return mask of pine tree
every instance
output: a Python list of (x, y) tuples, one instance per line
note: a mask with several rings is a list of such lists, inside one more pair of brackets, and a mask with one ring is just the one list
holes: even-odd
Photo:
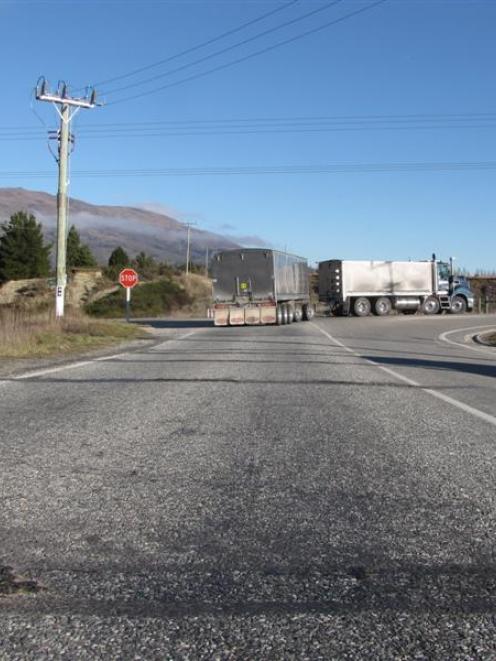
[(76, 267), (85, 268), (89, 268), (97, 266), (96, 261), (90, 249), (87, 245), (81, 243), (80, 236), (74, 224), (69, 231), (67, 239), (67, 254), (66, 261), (68, 269)]
[(109, 258), (108, 263), (109, 267), (115, 270), (119, 270), (126, 267), (130, 265), (131, 261), (127, 253), (119, 246), (112, 252)]
[(50, 266), (49, 258), (51, 246), (44, 243), (41, 223), (37, 223), (34, 216), (21, 211), (12, 215), (8, 223), (2, 225), (3, 233), (0, 237), (0, 282), (11, 280), (45, 277), (49, 276)]

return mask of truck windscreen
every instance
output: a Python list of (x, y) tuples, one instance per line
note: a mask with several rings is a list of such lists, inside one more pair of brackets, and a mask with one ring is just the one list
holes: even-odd
[(444, 281), (449, 279), (450, 273), (449, 265), (447, 263), (439, 262), (438, 265), (438, 273), (439, 279), (440, 281)]

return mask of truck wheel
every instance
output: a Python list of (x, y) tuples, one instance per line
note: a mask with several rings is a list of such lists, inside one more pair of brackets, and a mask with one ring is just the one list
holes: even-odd
[(288, 313), (288, 323), (291, 324), (294, 320), (294, 308), (290, 305), (289, 304), (285, 307), (287, 307)]
[(281, 305), (278, 305), (276, 311), (276, 321), (277, 325), (281, 325), (284, 323), (283, 316), (283, 310)]
[(461, 296), (457, 295), (452, 298), (451, 303), (450, 314), (461, 314), (465, 313), (467, 309), (467, 305), (466, 300)]
[(287, 306), (285, 305), (280, 306), (282, 307), (283, 322), (281, 322), (285, 325), (289, 324), (289, 311)]
[(315, 315), (315, 310), (312, 304), (304, 304), (302, 309), (303, 315), (303, 320), (306, 321), (310, 321)]
[(374, 306), (374, 314), (378, 316), (385, 316), (390, 314), (392, 308), (392, 304), (390, 299), (386, 297), (380, 297), (375, 301)]
[(360, 297), (354, 300), (353, 307), (353, 312), (355, 316), (360, 317), (364, 317), (369, 315), (371, 311), (371, 304), (369, 299), (365, 297)]
[(422, 310), (425, 315), (433, 315), (438, 313), (440, 309), (440, 304), (438, 299), (434, 296), (428, 296), (425, 300), (422, 305)]
[(295, 322), (299, 322), (302, 320), (303, 316), (303, 312), (301, 307), (300, 306), (296, 306), (294, 309), (294, 320)]

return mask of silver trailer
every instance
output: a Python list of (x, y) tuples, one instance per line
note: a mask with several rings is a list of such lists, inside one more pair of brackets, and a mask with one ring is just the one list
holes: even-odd
[(405, 314), (413, 314), (420, 309), (426, 314), (436, 314), (445, 310), (455, 314), (472, 310), (474, 301), (472, 293), (464, 277), (454, 277), (449, 264), (434, 260), (429, 261), (360, 261), (328, 260), (319, 263), (319, 300), (328, 304), (332, 313), (346, 315), (352, 313), (357, 316), (368, 316), (371, 312), (380, 316), (388, 314), (394, 309)]
[(310, 304), (309, 291), (309, 277), (306, 259), (297, 256), (269, 249), (238, 249), (221, 252), (214, 257), (211, 267), (213, 282), (213, 317), (215, 326), (271, 324), (281, 324), (310, 319), (314, 314), (314, 307)]

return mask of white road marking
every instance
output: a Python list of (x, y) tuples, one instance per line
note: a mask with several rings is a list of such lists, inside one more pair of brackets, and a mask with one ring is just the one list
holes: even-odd
[(152, 351), (156, 351), (160, 349), (164, 346), (169, 344), (172, 341), (182, 340), (187, 338), (197, 333), (198, 332), (196, 329), (185, 334), (165, 341), (155, 346), (150, 349)]
[(491, 354), (496, 355), (494, 351), (490, 347), (486, 348), (481, 347), (477, 347), (463, 343), (458, 342), (448, 339), (448, 336), (453, 334), (458, 333), (465, 331), (473, 331), (485, 329), (493, 329), (496, 331), (494, 324), (490, 325), (476, 326), (461, 328), (448, 331), (443, 333), (438, 336), (438, 340), (457, 346), (461, 347), (482, 353), (486, 355)]
[(442, 393), (423, 386), (419, 383), (399, 373), (372, 360), (366, 358), (351, 348), (345, 345), (313, 322), (311, 324), (336, 345), (340, 347), (371, 365), (380, 369), (396, 379), (404, 382), (421, 390), (434, 397), (460, 409), (493, 425), (496, 426), (496, 417), (482, 411)]
[[(97, 362), (103, 362), (126, 356), (131, 355), (131, 352), (123, 352), (106, 356), (98, 357), (93, 359), (71, 363), (59, 366), (33, 371), (18, 375), (14, 375), (7, 380), (0, 379), (0, 384), (12, 383), (13, 381), (24, 380), (44, 376), (66, 370), (75, 369), (93, 364)], [(188, 333), (171, 339), (153, 348), (155, 349), (171, 343), (171, 342), (181, 340), (191, 336), (198, 331), (195, 330)]]

